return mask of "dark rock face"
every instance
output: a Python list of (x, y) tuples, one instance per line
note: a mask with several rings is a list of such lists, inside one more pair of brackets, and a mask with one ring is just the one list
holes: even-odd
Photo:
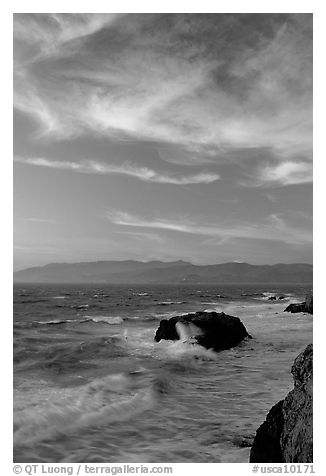
[(287, 462), (309, 463), (313, 461), (313, 411), (312, 396), (313, 374), (313, 347), (311, 343), (295, 360), (291, 370), (294, 378), (294, 389), (287, 395), (285, 399), (274, 405), (268, 414), (265, 422), (261, 425), (257, 431), (250, 454), (250, 462), (278, 463)]
[(284, 311), (284, 312), (288, 312), (295, 313), (305, 312), (305, 302), (297, 304), (290, 304)]
[(282, 410), (284, 400), (281, 400), (271, 408), (263, 424), (258, 428), (250, 454), (250, 462), (261, 463), (271, 463), (276, 462), (280, 463), (284, 461), (280, 443), (282, 428), (283, 430), (284, 420)]
[(294, 378), (294, 388), (287, 396), (284, 401), (283, 407), (284, 423), (283, 431), (281, 437), (281, 445), (285, 461), (288, 462), (296, 462), (301, 463), (312, 462), (313, 458), (313, 347), (311, 343), (295, 360), (291, 370)]
[(308, 295), (306, 296), (305, 307), (305, 312), (307, 312), (311, 314), (313, 314), (313, 297), (312, 295)]
[(242, 322), (237, 317), (226, 315), (225, 313), (207, 312), (195, 312), (197, 313), (173, 317), (168, 320), (162, 320), (155, 334), (155, 339), (158, 343), (161, 339), (172, 340), (179, 340), (179, 334), (176, 327), (177, 322), (188, 325), (190, 323), (195, 325), (200, 331), (200, 335), (197, 334), (194, 338), (197, 343), (208, 349), (212, 349), (216, 351), (232, 348), (240, 343), (243, 339), (247, 337), (251, 338)]
[(286, 312), (297, 313), (301, 312), (305, 312), (311, 314), (313, 314), (313, 296), (311, 295), (307, 295), (306, 298), (305, 302), (297, 304), (291, 304), (283, 311)]

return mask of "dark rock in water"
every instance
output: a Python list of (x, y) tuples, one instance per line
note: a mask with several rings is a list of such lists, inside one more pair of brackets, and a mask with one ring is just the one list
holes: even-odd
[(312, 295), (308, 295), (306, 296), (305, 305), (305, 312), (309, 312), (307, 313), (313, 314), (313, 297)]
[(286, 298), (284, 297), (286, 296), (282, 295), (278, 297), (278, 300), (282, 300)]
[(241, 448), (251, 447), (253, 442), (253, 437), (251, 436), (247, 436), (249, 437), (237, 437), (233, 438), (232, 443), (236, 446), (240, 447)]
[(291, 304), (283, 311), (286, 312), (297, 313), (301, 312), (305, 312), (305, 302), (296, 304)]
[(294, 389), (287, 395), (285, 399), (274, 405), (268, 414), (265, 421), (258, 429), (253, 444), (250, 455), (250, 462), (259, 463), (280, 463), (284, 462), (303, 463), (310, 463), (313, 459), (313, 407), (312, 398), (313, 376), (313, 347), (311, 343), (295, 360), (291, 370), (294, 378)]
[(276, 296), (271, 296), (267, 299), (270, 300), (276, 300)]
[(311, 314), (313, 314), (313, 296), (311, 295), (307, 295), (306, 298), (305, 302), (297, 304), (291, 304), (283, 311), (286, 312), (297, 313), (301, 312), (305, 312)]
[(196, 313), (173, 317), (168, 320), (161, 320), (155, 335), (155, 339), (158, 343), (161, 339), (172, 340), (180, 340), (180, 324), (183, 329), (188, 341), (191, 337), (191, 342), (199, 344), (208, 349), (212, 349), (216, 351), (232, 348), (240, 343), (243, 339), (247, 337), (251, 338), (243, 324), (238, 317), (230, 316), (224, 313), (208, 312), (196, 312)]

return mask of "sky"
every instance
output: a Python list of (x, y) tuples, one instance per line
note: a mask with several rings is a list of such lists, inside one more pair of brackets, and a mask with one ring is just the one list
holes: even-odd
[(132, 259), (146, 261), (157, 259), (165, 261), (181, 259), (200, 264), (242, 261), (257, 264), (312, 262), (312, 14), (14, 14), (14, 269), (56, 262)]

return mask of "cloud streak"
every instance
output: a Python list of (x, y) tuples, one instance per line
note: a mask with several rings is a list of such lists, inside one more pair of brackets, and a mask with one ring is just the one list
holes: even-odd
[(239, 222), (226, 224), (227, 223), (213, 224), (207, 225), (188, 220), (154, 219), (149, 219), (143, 218), (123, 212), (117, 211), (109, 211), (106, 215), (109, 221), (117, 225), (133, 227), (158, 229), (170, 231), (216, 238), (220, 240), (244, 238), (251, 239), (278, 241), (295, 245), (304, 245), (312, 242), (312, 234), (309, 230), (294, 228), (287, 224), (283, 218), (276, 214), (271, 214), (264, 223), (243, 223)]
[(134, 177), (142, 181), (166, 184), (182, 185), (195, 184), (206, 184), (214, 182), (220, 179), (219, 175), (215, 173), (204, 172), (192, 175), (182, 176), (174, 176), (158, 172), (146, 167), (137, 167), (127, 163), (119, 165), (109, 164), (97, 162), (92, 160), (81, 162), (54, 160), (43, 158), (29, 158), (15, 157), (15, 161), (23, 164), (56, 169), (67, 170), (82, 173), (104, 175), (122, 175)]
[(267, 165), (259, 169), (257, 180), (258, 185), (289, 185), (309, 183), (313, 181), (313, 175), (312, 164), (307, 162), (299, 162), (288, 161), (273, 165)]
[(28, 218), (24, 218), (23, 220), (28, 222), (37, 223), (44, 223), (48, 224), (51, 223), (55, 223), (55, 221), (51, 219), (39, 218), (30, 217)]
[(278, 158), (288, 160), (300, 154), (311, 155), (312, 131), (311, 91), (312, 85), (312, 60), (311, 15), (227, 15), (137, 14), (113, 16), (87, 14), (67, 15), (20, 15), (15, 15), (15, 108), (34, 118), (39, 125), (39, 136), (61, 139), (82, 135), (87, 131), (97, 135), (113, 138), (130, 138), (168, 144), (196, 153), (199, 161), (208, 157), (214, 161), (219, 160), (220, 152), (232, 149), (271, 148)]
[(88, 36), (93, 34), (105, 27), (107, 27), (123, 16), (120, 14), (63, 14), (52, 13), (48, 14), (14, 14), (15, 26), (15, 38), (20, 41), (33, 47), (32, 50), (36, 55), (33, 59), (43, 59), (66, 53), (62, 48), (66, 47), (70, 53), (79, 49), (82, 43)]
[(122, 236), (126, 236), (138, 241), (142, 242), (145, 240), (151, 242), (166, 243), (166, 239), (162, 236), (156, 233), (146, 232), (126, 231), (118, 231), (114, 232)]

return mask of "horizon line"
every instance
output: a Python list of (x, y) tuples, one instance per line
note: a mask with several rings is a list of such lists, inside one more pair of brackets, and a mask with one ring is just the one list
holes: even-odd
[(199, 267), (202, 266), (212, 266), (228, 264), (246, 264), (252, 266), (267, 266), (290, 265), (304, 265), (313, 266), (313, 263), (301, 262), (294, 262), (288, 263), (280, 262), (272, 264), (262, 263), (264, 264), (254, 264), (243, 261), (238, 260), (221, 262), (210, 264), (197, 264), (190, 261), (186, 261), (182, 259), (172, 260), (173, 261), (155, 260), (156, 259), (145, 261), (141, 260), (129, 259), (111, 260), (102, 260), (80, 261), (68, 262), (66, 261), (52, 262), (42, 265), (35, 265), (13, 270), (13, 274), (24, 271), (37, 268), (44, 268), (48, 266), (55, 265), (76, 265), (81, 264), (104, 263), (112, 262), (117, 263), (121, 263), (130, 262), (146, 264), (155, 262), (168, 264), (179, 263), (184, 263), (190, 265)]

